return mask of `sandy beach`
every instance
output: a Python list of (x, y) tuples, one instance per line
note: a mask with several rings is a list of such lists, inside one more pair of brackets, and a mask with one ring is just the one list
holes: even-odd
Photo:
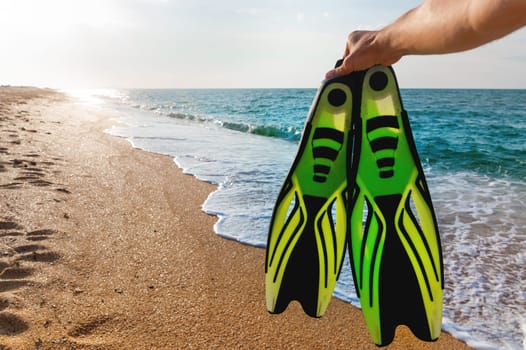
[[(217, 236), (212, 229), (217, 218), (201, 212), (201, 206), (214, 187), (182, 173), (171, 158), (134, 149), (127, 141), (102, 133), (113, 124), (111, 111), (85, 105), (69, 97), (50, 90), (2, 87), (0, 94), (0, 349), (377, 349), (369, 337), (360, 310), (335, 298), (322, 319), (309, 318), (295, 302), (282, 315), (271, 315), (266, 312), (264, 296), (264, 250), (240, 244)], [(470, 349), (466, 345), (444, 332), (436, 343), (419, 342), (407, 329), (401, 327), (393, 344), (384, 349)]]

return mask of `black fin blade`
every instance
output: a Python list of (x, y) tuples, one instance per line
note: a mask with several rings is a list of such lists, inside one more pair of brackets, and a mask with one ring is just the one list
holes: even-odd
[(306, 223), (304, 228), (287, 263), (284, 274), (278, 298), (275, 306), (274, 313), (280, 313), (284, 311), (292, 300), (296, 300), (300, 302), (306, 314), (312, 317), (317, 317), (319, 281), (319, 254), (317, 248), (315, 233), (315, 222), (316, 216), (328, 199), (312, 196), (303, 196), (307, 213)]
[(430, 341), (434, 340), (429, 331), (426, 313), (418, 282), (409, 257), (398, 235), (396, 225), (396, 212), (401, 200), (401, 194), (376, 197), (375, 201), (382, 213), (386, 221), (386, 235), (380, 270), (379, 292), (380, 296), (380, 314), (382, 334), (382, 346), (391, 343), (394, 338), (396, 327), (400, 325), (407, 325), (419, 339)]

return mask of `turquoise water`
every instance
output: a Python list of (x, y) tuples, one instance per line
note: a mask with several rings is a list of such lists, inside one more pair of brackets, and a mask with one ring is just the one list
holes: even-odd
[[(401, 91), (404, 105), (408, 111), (416, 142), (427, 178), (437, 214), (444, 252), (446, 285), (445, 295), (444, 328), (476, 348), (522, 348), (526, 329), (526, 321), (523, 315), (526, 310), (526, 214), (526, 90), (445, 90), (409, 89)], [(220, 89), (216, 90), (119, 90), (105, 101), (121, 112), (124, 124), (108, 130), (110, 134), (125, 137), (136, 147), (172, 156), (182, 169), (202, 180), (217, 184), (218, 188), (203, 205), (204, 210), (220, 217), (214, 228), (219, 235), (245, 243), (262, 247), (266, 244), (267, 232), (274, 201), (295, 154), (306, 116), (317, 89)], [(358, 305), (349, 268), (346, 264), (336, 291), (338, 297)]]

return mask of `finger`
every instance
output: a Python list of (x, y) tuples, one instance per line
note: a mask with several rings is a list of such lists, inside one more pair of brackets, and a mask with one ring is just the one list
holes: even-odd
[(352, 60), (350, 55), (347, 55), (344, 60), (341, 66), (336, 68), (336, 76), (341, 76), (349, 74), (353, 71), (353, 67)]
[(347, 40), (343, 56), (341, 57), (343, 58), (347, 57), (349, 55), (350, 51), (350, 42), (348, 41)]
[(336, 76), (335, 69), (333, 69), (329, 71), (325, 74), (325, 80), (327, 80), (331, 79)]
[(337, 67), (327, 72), (325, 78), (328, 79), (349, 74), (353, 71), (354, 71), (352, 63), (350, 56), (347, 56), (339, 67)]
[(362, 35), (363, 35), (361, 31), (353, 31), (347, 36), (346, 45), (343, 57), (345, 58), (349, 55), (352, 50), (352, 48)]

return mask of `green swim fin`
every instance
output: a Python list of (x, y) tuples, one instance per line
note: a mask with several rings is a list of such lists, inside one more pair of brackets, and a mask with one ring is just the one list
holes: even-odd
[(361, 93), (360, 117), (353, 118), (354, 132), (354, 142), (352, 160), (349, 170), (349, 220), (350, 230), (349, 249), (356, 290), (360, 300), (364, 317), (374, 342), (381, 346), (389, 344), (393, 340), (397, 324), (407, 325), (418, 338), (428, 341), (436, 340), (441, 333), (443, 288), (443, 268), (441, 248), (436, 219), (428, 189), (412, 135), (407, 114), (403, 108), (394, 72), (390, 67), (376, 66), (364, 72)]
[(338, 80), (332, 80), (321, 86), (310, 110), (296, 157), (278, 196), (271, 221), (266, 252), (266, 302), (268, 311), (272, 313), (282, 313), (293, 299), (299, 301), (307, 314), (313, 317), (320, 317), (327, 309), (341, 268), (346, 249), (348, 226), (347, 211), (347, 182), (346, 169), (348, 157), (347, 149), (352, 110), (352, 95), (350, 87)]

